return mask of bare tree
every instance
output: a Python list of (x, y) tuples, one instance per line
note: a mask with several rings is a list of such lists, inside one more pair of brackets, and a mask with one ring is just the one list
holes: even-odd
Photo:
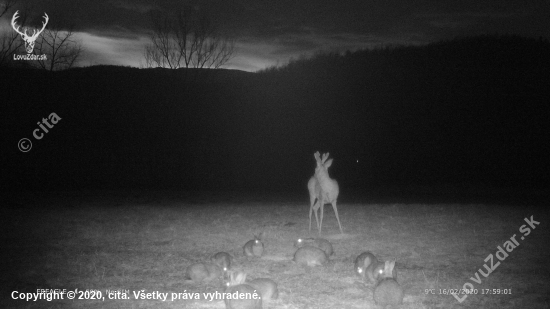
[(151, 12), (151, 18), (153, 26), (151, 38), (151, 43), (145, 47), (144, 55), (146, 67), (162, 67), (174, 69), (194, 67), (197, 68), (218, 68), (228, 62), (231, 58), (233, 53), (234, 41), (224, 34), (213, 24), (211, 19), (205, 14), (191, 7), (187, 6), (177, 12), (174, 16), (164, 15), (158, 12)]
[(205, 67), (212, 68), (218, 68), (226, 63), (231, 59), (234, 49), (234, 40), (219, 40), (214, 37), (209, 37), (199, 46), (204, 47), (196, 55), (194, 63), (196, 67), (201, 68)]
[(215, 25), (212, 24), (210, 19), (206, 16), (202, 16), (198, 21), (197, 28), (195, 32), (196, 50), (194, 57), (192, 57), (193, 65), (198, 68), (208, 67), (209, 68), (218, 68), (229, 60), (232, 56), (234, 49), (234, 40), (221, 36)]
[(151, 44), (148, 44), (145, 48), (145, 59), (147, 67), (165, 67), (175, 69), (182, 67), (182, 57), (185, 57), (185, 49), (181, 50), (177, 36), (178, 33), (172, 30), (177, 29), (171, 19), (156, 12), (152, 12), (151, 17), (153, 24), (153, 33), (151, 36)]
[[(59, 14), (52, 18), (54, 23), (48, 23), (49, 17), (44, 11), (45, 21), (42, 21), (42, 28), (33, 30), (31, 37), (37, 36), (36, 41), (32, 42), (33, 46), (26, 51), (30, 54), (29, 50), (39, 56), (37, 61), (27, 62), (20, 62), (28, 65), (48, 70), (57, 70), (69, 68), (76, 64), (83, 51), (82, 45), (80, 41), (75, 38), (74, 27), (63, 26), (73, 24), (60, 17), (64, 15), (59, 13), (62, 7), (59, 3), (53, 11)], [(12, 55), (23, 48), (25, 36), (29, 37), (25, 26), (27, 17), (31, 14), (30, 6), (27, 2), (22, 10), (22, 14), (13, 17), (12, 24), (14, 31), (9, 31), (0, 37), (0, 66), (8, 62)], [(13, 7), (18, 0), (6, 0), (3, 5), (0, 3), (0, 17)], [(22, 19), (17, 21), (17, 26), (15, 22), (21, 15)], [(41, 55), (46, 55), (45, 59), (40, 58)], [(18, 39), (21, 34), (22, 40)], [(51, 9), (53, 4), (48, 6)]]
[[(23, 41), (18, 39), (19, 34), (14, 31), (9, 31), (4, 33), (0, 33), (0, 66), (6, 65), (8, 62), (11, 56), (19, 50), (23, 44)], [(0, 7), (0, 18), (4, 15), (16, 4), (17, 0), (6, 0)], [(25, 20), (22, 21), (24, 24)]]
[(17, 0), (6, 0), (0, 7), (0, 17), (1, 17), (10, 10), (10, 8), (14, 6), (16, 4)]
[(15, 32), (8, 32), (0, 35), (0, 66), (6, 65), (10, 60), (13, 54), (17, 53), (23, 45), (23, 41), (19, 39), (19, 35)]
[(55, 70), (61, 70), (70, 68), (77, 62), (83, 51), (82, 45), (80, 41), (76, 39), (73, 31), (74, 27), (70, 26), (67, 30), (58, 30), (61, 28), (47, 29), (41, 34), (40, 40), (37, 40), (36, 49), (38, 55), (46, 54), (46, 59), (38, 58), (37, 66), (43, 69), (52, 71)]

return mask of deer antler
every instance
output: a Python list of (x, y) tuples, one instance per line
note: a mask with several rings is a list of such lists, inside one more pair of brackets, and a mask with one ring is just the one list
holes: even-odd
[(43, 26), (41, 30), (36, 33), (36, 30), (33, 30), (33, 33), (30, 37), (26, 32), (27, 30), (25, 29), (24, 33), (20, 31), (19, 30), (20, 26), (16, 26), (16, 19), (20, 17), (18, 14), (18, 9), (13, 16), (12, 19), (11, 24), (13, 29), (24, 38), (26, 38), (35, 39), (45, 28), (49, 20), (49, 16), (45, 13), (44, 14), (45, 22), (42, 22)]
[(318, 150), (314, 155), (315, 158), (317, 162), (320, 162), (321, 158), (320, 160), (320, 154)]
[(44, 14), (45, 22), (42, 22), (43, 27), (42, 28), (41, 30), (36, 33), (35, 34), (36, 30), (33, 30), (33, 33), (32, 38), (36, 38), (40, 33), (42, 33), (46, 26), (49, 20), (49, 16), (45, 13)]
[(328, 159), (329, 155), (329, 153), (324, 153), (326, 154), (323, 154), (321, 163), (324, 164), (327, 159)]
[(19, 27), (18, 25), (16, 29), (16, 23), (15, 24), (16, 19), (20, 17), (19, 15), (18, 17), (18, 9), (13, 16), (11, 23), (13, 29), (19, 34), (23, 36), (28, 36), (26, 35), (26, 31), (25, 29), (25, 33), (20, 32), (19, 30), (20, 26)]

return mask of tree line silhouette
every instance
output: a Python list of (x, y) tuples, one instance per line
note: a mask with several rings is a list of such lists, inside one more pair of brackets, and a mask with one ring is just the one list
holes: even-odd
[[(497, 186), (543, 187), (549, 183), (550, 97), (550, 45), (547, 40), (508, 36), (488, 35), (461, 38), (420, 46), (396, 46), (338, 54), (327, 53), (294, 60), (285, 66), (269, 68), (256, 73), (226, 70), (164, 69), (143, 69), (109, 66), (96, 66), (53, 72), (25, 69), (2, 68), (2, 126), (6, 136), (2, 171), (4, 188), (17, 189), (171, 188), (189, 190), (279, 190), (305, 192), (307, 181), (314, 171), (314, 151), (329, 152), (334, 160), (330, 176), (338, 180), (344, 196), (347, 189), (368, 190), (374, 186), (459, 184)], [(63, 119), (42, 140), (33, 140), (31, 135), (38, 122), (54, 112)], [(34, 147), (27, 153), (20, 153), (16, 143), (24, 136), (32, 140)], [(193, 80), (185, 79), (184, 70), (195, 70), (199, 77)]]

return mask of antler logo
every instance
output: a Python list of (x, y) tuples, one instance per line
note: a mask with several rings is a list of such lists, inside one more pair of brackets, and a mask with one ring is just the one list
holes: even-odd
[(33, 29), (33, 33), (30, 37), (26, 32), (27, 30), (26, 26), (24, 32), (20, 32), (19, 30), (20, 26), (16, 26), (16, 19), (19, 18), (18, 13), (18, 11), (16, 11), (13, 16), (11, 23), (12, 26), (15, 31), (19, 34), (20, 34), (25, 43), (25, 48), (28, 54), (32, 53), (35, 45), (35, 41), (38, 36), (45, 28), (49, 20), (48, 14), (44, 13), (45, 22), (42, 22), (43, 26), (41, 30), (37, 32)]

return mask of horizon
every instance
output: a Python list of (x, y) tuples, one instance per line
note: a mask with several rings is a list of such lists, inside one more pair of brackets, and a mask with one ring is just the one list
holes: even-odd
[[(223, 69), (211, 74), (178, 74), (185, 70), (143, 70), (131, 67), (77, 68), (52, 74), (44, 70), (1, 70), (7, 88), (4, 126), (9, 129), (9, 144), (25, 146), (11, 152), (13, 166), (24, 167), (5, 179), (15, 179), (8, 185), (20, 188), (123, 187), (143, 186), (194, 189), (305, 190), (304, 182), (311, 177), (314, 151), (329, 153), (336, 160), (331, 172), (346, 190), (370, 188), (374, 185), (422, 185), (519, 186), (520, 190), (548, 185), (546, 148), (548, 107), (544, 99), (548, 97), (548, 42), (518, 37), (477, 36), (423, 47), (387, 49), (300, 60), (282, 69), (254, 74)], [(51, 117), (52, 127), (44, 142), (35, 134), (37, 121)], [(40, 170), (46, 175), (56, 175), (44, 184), (35, 174)], [(29, 89), (22, 80), (48, 80)], [(22, 154), (31, 143), (34, 135), (37, 145), (29, 155)], [(55, 171), (50, 172), (37, 166), (51, 166)], [(95, 163), (93, 168), (85, 163), (87, 157)], [(72, 178), (79, 173), (86, 176), (76, 181)], [(43, 98), (37, 106), (37, 97)]]
[[(254, 287), (263, 300), (256, 308), (371, 308), (389, 305), (407, 308), (499, 308), (548, 307), (550, 296), (544, 292), (550, 267), (539, 267), (549, 256), (540, 246), (550, 235), (544, 224), (549, 221), (550, 177), (550, 1), (431, 1), (415, 5), (405, 0), (368, 3), (361, 1), (160, 0), (156, 5), (149, 0), (0, 0), (0, 60), (2, 145), (0, 175), (5, 268), (1, 281), (6, 296), (0, 303), (5, 308), (55, 307), (152, 308), (232, 308), (248, 304), (228, 296), (227, 271), (244, 271), (253, 281), (275, 284), (277, 296)], [(217, 33), (206, 13), (236, 41)], [(265, 250), (247, 250), (258, 238)], [(147, 37), (154, 20), (159, 37)], [(179, 12), (175, 21), (158, 12)], [(314, 239), (301, 249), (297, 239)], [(4, 14), (3, 3), (18, 3)], [(38, 32), (22, 30), (27, 26), (39, 27)], [(222, 266), (216, 256), (229, 257)], [(19, 20), (9, 22), (19, 10)], [(384, 265), (386, 274), (375, 273)]]
[(253, 72), (271, 67), (285, 65), (292, 59), (311, 56), (320, 52), (345, 52), (389, 46), (399, 46), (422, 45), (463, 36), (489, 35), (494, 34), (542, 38), (550, 38), (550, 21), (547, 17), (550, 10), (549, 3), (516, 4), (512, 1), (502, 2), (496, 8), (488, 1), (466, 3), (442, 2), (413, 5), (406, 2), (377, 3), (370, 6), (362, 2), (348, 1), (337, 4), (308, 0), (292, 3), (283, 2), (259, 4), (254, 1), (242, 1), (238, 3), (229, 3), (222, 1), (187, 1), (181, 2), (169, 0), (153, 3), (149, 1), (81, 1), (77, 4), (67, 1), (18, 1), (0, 20), (0, 32), (5, 33), (12, 31), (10, 21), (15, 11), (19, 9), (20, 19), (29, 18), (25, 26), (38, 27), (44, 12), (49, 15), (51, 24), (57, 23), (74, 26), (75, 36), (82, 44), (84, 51), (77, 66), (112, 65), (144, 67), (144, 47), (150, 40), (151, 21), (150, 10), (170, 11), (183, 5), (190, 5), (196, 10), (207, 10), (209, 15), (217, 25), (232, 34), (235, 39), (234, 55), (222, 68)]

